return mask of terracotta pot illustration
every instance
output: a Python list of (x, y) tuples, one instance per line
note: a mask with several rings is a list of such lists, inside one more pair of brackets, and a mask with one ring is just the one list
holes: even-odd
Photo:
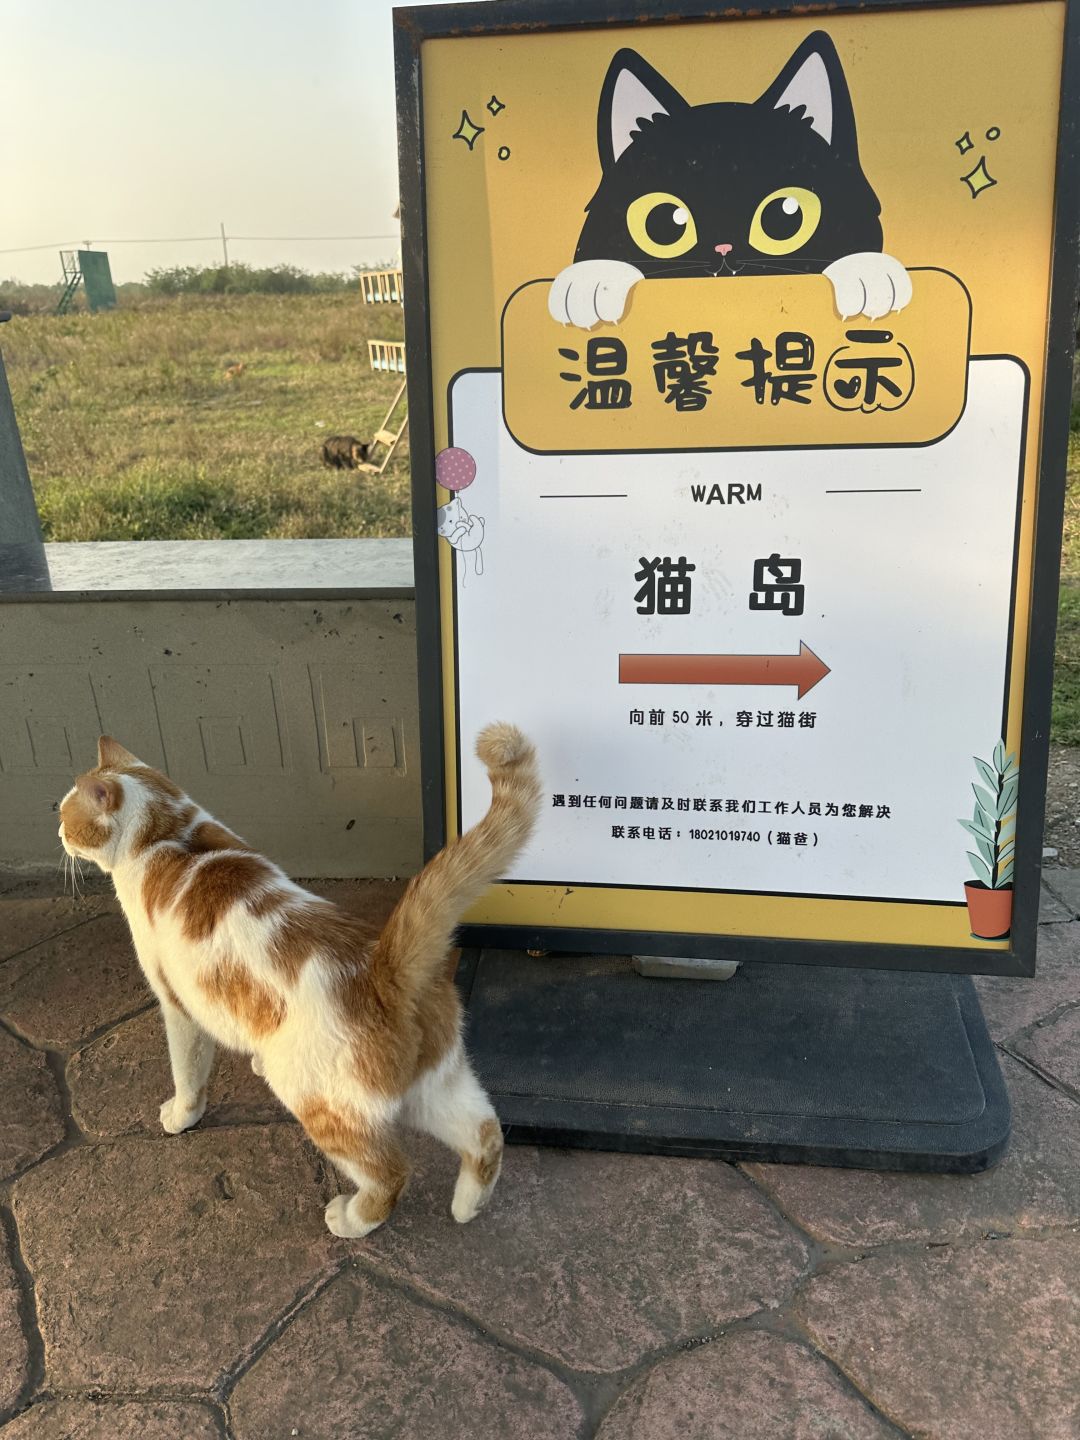
[(1007, 755), (1004, 739), (1000, 739), (994, 748), (991, 762), (974, 756), (979, 779), (972, 787), (975, 802), (971, 820), (962, 819), (958, 822), (972, 838), (976, 848), (967, 852), (976, 878), (964, 884), (971, 931), (975, 937), (989, 940), (1005, 938), (1011, 930), (1016, 814), (1019, 774), (1015, 753)]
[(1001, 939), (1007, 936), (1011, 928), (1013, 890), (1011, 885), (992, 889), (980, 881), (968, 881), (964, 885), (971, 931), (975, 936), (985, 939)]

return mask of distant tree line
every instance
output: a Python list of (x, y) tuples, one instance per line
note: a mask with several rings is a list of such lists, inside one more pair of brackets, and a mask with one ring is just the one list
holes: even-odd
[[(382, 267), (353, 267), (350, 271), (311, 273), (290, 265), (255, 267), (240, 262), (224, 266), (181, 266), (151, 270), (142, 281), (116, 284), (118, 302), (122, 308), (158, 299), (190, 295), (204, 296), (257, 294), (300, 295), (341, 293), (354, 288), (361, 269)], [(30, 283), (9, 279), (0, 281), (0, 308), (20, 316), (54, 312), (63, 290), (63, 284)], [(83, 309), (84, 301), (78, 292), (74, 309)]]
[(145, 277), (146, 290), (152, 295), (170, 296), (181, 295), (252, 294), (315, 294), (341, 292), (356, 284), (359, 267), (355, 267), (349, 272), (312, 273), (286, 264), (269, 267), (255, 267), (242, 263), (234, 263), (227, 266), (182, 266), (151, 270)]
[[(11, 279), (0, 281), (0, 311), (6, 311), (20, 316), (49, 313), (55, 310), (64, 289), (64, 284), (29, 283)], [(121, 306), (137, 303), (147, 295), (146, 287), (140, 282), (129, 282), (116, 286), (118, 301)], [(75, 308), (83, 308), (86, 302), (80, 297)]]

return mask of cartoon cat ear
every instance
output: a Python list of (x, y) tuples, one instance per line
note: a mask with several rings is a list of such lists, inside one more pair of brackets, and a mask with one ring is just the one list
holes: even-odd
[(100, 768), (111, 769), (125, 769), (141, 765), (137, 757), (118, 742), (108, 736), (100, 736), (98, 742), (98, 764)]
[(777, 78), (761, 97), (758, 105), (803, 115), (819, 135), (837, 152), (858, 155), (854, 116), (846, 80), (838, 54), (830, 37), (823, 32), (814, 32), (800, 45)]
[(598, 148), (603, 170), (608, 170), (631, 143), (642, 121), (650, 120), (659, 115), (670, 115), (687, 108), (687, 103), (671, 85), (636, 52), (630, 49), (622, 49), (614, 56), (606, 75), (600, 99), (598, 118)]

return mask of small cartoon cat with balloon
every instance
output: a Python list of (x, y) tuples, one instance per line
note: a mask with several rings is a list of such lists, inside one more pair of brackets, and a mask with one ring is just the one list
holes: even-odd
[(482, 517), (467, 512), (459, 494), (454, 494), (449, 502), (437, 509), (437, 533), (448, 540), (449, 544), (462, 555), (463, 577), (468, 574), (468, 563), (464, 556), (472, 553), (475, 573), (478, 577), (484, 573), (482, 547), (484, 537), (485, 523)]
[(852, 103), (837, 51), (828, 35), (817, 31), (802, 42), (774, 81), (756, 101), (691, 105), (633, 49), (619, 50), (609, 66), (599, 103), (598, 142), (603, 177), (588, 207), (573, 263), (557, 275), (549, 294), (549, 311), (556, 320), (583, 328), (622, 320), (631, 290), (643, 279), (822, 273), (831, 281), (839, 315), (878, 318), (908, 305), (912, 283), (902, 263), (884, 252), (879, 201), (861, 168)]

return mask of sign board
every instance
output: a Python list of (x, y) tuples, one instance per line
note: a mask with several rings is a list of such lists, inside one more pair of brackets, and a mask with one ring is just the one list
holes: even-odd
[(107, 309), (115, 308), (117, 300), (108, 254), (102, 251), (84, 250), (78, 251), (78, 262), (86, 292), (88, 306), (91, 312)]
[(430, 851), (481, 818), (490, 792), (471, 744), (490, 719), (514, 720), (537, 742), (546, 805), (530, 847), (469, 916), (468, 940), (512, 946), (1012, 973), (1033, 971), (1076, 282), (1077, 175), (1074, 23), (1059, 0), (958, 7), (939, 3), (712, 13), (706, 7), (505, 3), (396, 12), (427, 845)]

